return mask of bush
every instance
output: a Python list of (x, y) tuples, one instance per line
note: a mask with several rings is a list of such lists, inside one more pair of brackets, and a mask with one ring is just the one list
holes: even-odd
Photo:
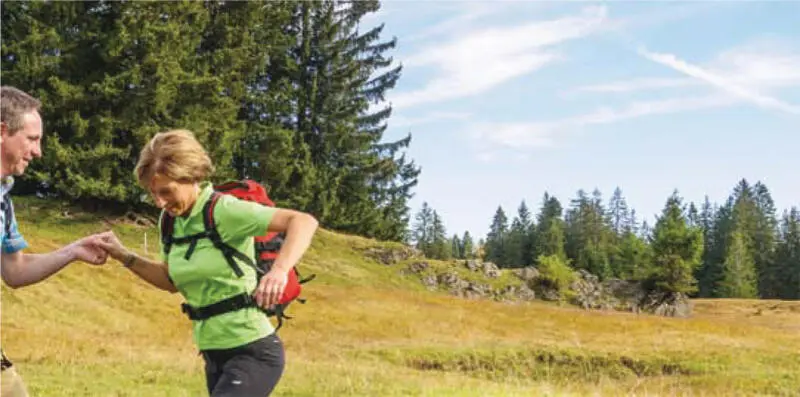
[(539, 274), (538, 280), (539, 286), (544, 289), (549, 289), (551, 293), (555, 293), (559, 300), (569, 299), (571, 294), (570, 286), (577, 278), (576, 274), (569, 266), (566, 260), (556, 255), (549, 255), (547, 256), (541, 255), (537, 258)]

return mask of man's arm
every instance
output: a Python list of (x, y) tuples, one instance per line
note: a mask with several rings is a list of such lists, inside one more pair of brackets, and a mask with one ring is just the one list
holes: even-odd
[(2, 266), (0, 266), (3, 281), (11, 288), (18, 288), (37, 283), (58, 272), (68, 264), (76, 260), (81, 259), (94, 264), (101, 264), (105, 262), (107, 256), (102, 251), (85, 247), (89, 240), (83, 239), (50, 253), (44, 254), (27, 254), (20, 251), (12, 253), (2, 253)]

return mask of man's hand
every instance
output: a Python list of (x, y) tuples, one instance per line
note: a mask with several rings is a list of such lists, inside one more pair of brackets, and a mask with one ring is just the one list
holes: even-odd
[(262, 308), (266, 309), (270, 306), (278, 303), (288, 283), (288, 273), (276, 268), (274, 268), (262, 277), (254, 294), (257, 304)]
[(67, 247), (69, 253), (74, 259), (79, 260), (96, 265), (101, 265), (105, 264), (109, 254), (100, 245), (100, 235), (91, 235), (74, 242)]

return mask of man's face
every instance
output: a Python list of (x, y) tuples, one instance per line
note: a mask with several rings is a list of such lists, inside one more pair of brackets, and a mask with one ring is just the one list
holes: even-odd
[(2, 140), (0, 144), (2, 148), (2, 176), (5, 177), (11, 175), (22, 175), (29, 164), (34, 158), (41, 157), (41, 140), (43, 132), (41, 118), (38, 112), (34, 110), (23, 115), (23, 127), (11, 135), (5, 122), (2, 124), (0, 134)]

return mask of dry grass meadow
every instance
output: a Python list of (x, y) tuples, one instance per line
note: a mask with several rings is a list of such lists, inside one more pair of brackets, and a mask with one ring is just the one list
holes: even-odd
[[(274, 396), (800, 396), (800, 302), (713, 300), (696, 300), (693, 318), (675, 319), (633, 314), (592, 311), (542, 302), (519, 304), (462, 299), (425, 290), (415, 278), (398, 274), (404, 264), (388, 266), (369, 260), (361, 252), (364, 248), (383, 243), (321, 230), (300, 269), (318, 277), (305, 288), (306, 305), (292, 305), (290, 312), (296, 316), (279, 331), (287, 350), (287, 370)], [(77, 263), (43, 283), (17, 290), (2, 287), (2, 345), (26, 381), (33, 397), (104, 396), (205, 396), (202, 361), (192, 346), (188, 320), (179, 312), (180, 297), (151, 288), (113, 261), (101, 268)], [(143, 251), (143, 235), (147, 232), (149, 254), (157, 249), (157, 230), (106, 222), (100, 214), (81, 214), (64, 217), (61, 209), (38, 200), (16, 199), (22, 229), (36, 253), (48, 251), (81, 236), (111, 227), (131, 246)]]

